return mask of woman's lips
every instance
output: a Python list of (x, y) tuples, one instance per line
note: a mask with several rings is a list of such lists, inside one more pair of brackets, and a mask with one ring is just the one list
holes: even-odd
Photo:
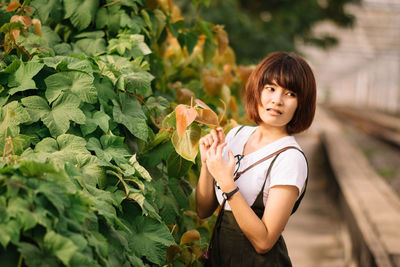
[(274, 116), (280, 115), (283, 113), (279, 110), (271, 108), (267, 108), (267, 111), (272, 115), (276, 115)]

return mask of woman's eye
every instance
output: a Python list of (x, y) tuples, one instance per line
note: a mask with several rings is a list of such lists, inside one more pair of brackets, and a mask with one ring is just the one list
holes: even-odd
[(296, 97), (297, 95), (293, 92), (289, 92), (286, 94), (292, 97)]
[(266, 86), (265, 89), (269, 91), (273, 91), (272, 92), (276, 90), (272, 87), (270, 87)]

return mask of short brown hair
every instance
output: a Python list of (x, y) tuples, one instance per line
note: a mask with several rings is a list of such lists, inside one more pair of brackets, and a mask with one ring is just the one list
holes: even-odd
[(310, 127), (314, 117), (316, 105), (316, 84), (313, 72), (305, 60), (299, 56), (293, 53), (276, 52), (269, 55), (261, 61), (251, 74), (247, 82), (245, 95), (246, 103), (246, 111), (249, 118), (257, 124), (260, 124), (262, 121), (258, 113), (258, 108), (260, 101), (261, 92), (266, 84), (276, 84), (283, 88), (288, 89), (296, 93), (298, 101), (298, 106), (292, 119), (287, 126), (287, 132), (290, 134), (300, 133)]

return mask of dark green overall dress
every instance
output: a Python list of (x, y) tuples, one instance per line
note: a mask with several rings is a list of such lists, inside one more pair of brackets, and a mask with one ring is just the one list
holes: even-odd
[[(236, 221), (232, 212), (228, 210), (221, 210), (221, 213), (218, 218), (215, 226), (214, 235), (211, 242), (211, 266), (216, 267), (263, 267), (267, 266), (276, 267), (292, 267), (284, 239), (281, 235), (271, 250), (264, 254), (258, 254), (250, 242), (240, 229)], [(278, 153), (273, 160), (270, 165), (263, 185), (254, 203), (251, 207), (260, 219), (262, 218), (264, 212), (263, 193), (267, 178), (274, 162), (279, 155)], [(296, 202), (291, 214), (295, 212), (300, 203), (300, 202), (304, 195), (308, 177), (305, 183), (305, 187), (302, 194)]]

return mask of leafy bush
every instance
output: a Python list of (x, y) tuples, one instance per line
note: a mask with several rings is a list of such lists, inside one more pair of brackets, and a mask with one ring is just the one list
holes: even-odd
[[(0, 147), (2, 154), (0, 165), (0, 260), (12, 265), (43, 266), (76, 266), (92, 264), (101, 266), (196, 265), (200, 256), (208, 241), (211, 222), (199, 220), (194, 212), (193, 191), (198, 174), (197, 142), (209, 129), (203, 125), (223, 125), (226, 130), (234, 126), (239, 116), (236, 98), (249, 70), (235, 66), (234, 54), (227, 44), (227, 36), (221, 26), (211, 24), (199, 18), (194, 24), (187, 25), (179, 14), (179, 9), (170, 1), (119, 0), (115, 1), (86, 0), (82, 1), (33, 0), (31, 1), (4, 3), (0, 10), (2, 51), (0, 57)], [(190, 113), (191, 119), (183, 119)]]

